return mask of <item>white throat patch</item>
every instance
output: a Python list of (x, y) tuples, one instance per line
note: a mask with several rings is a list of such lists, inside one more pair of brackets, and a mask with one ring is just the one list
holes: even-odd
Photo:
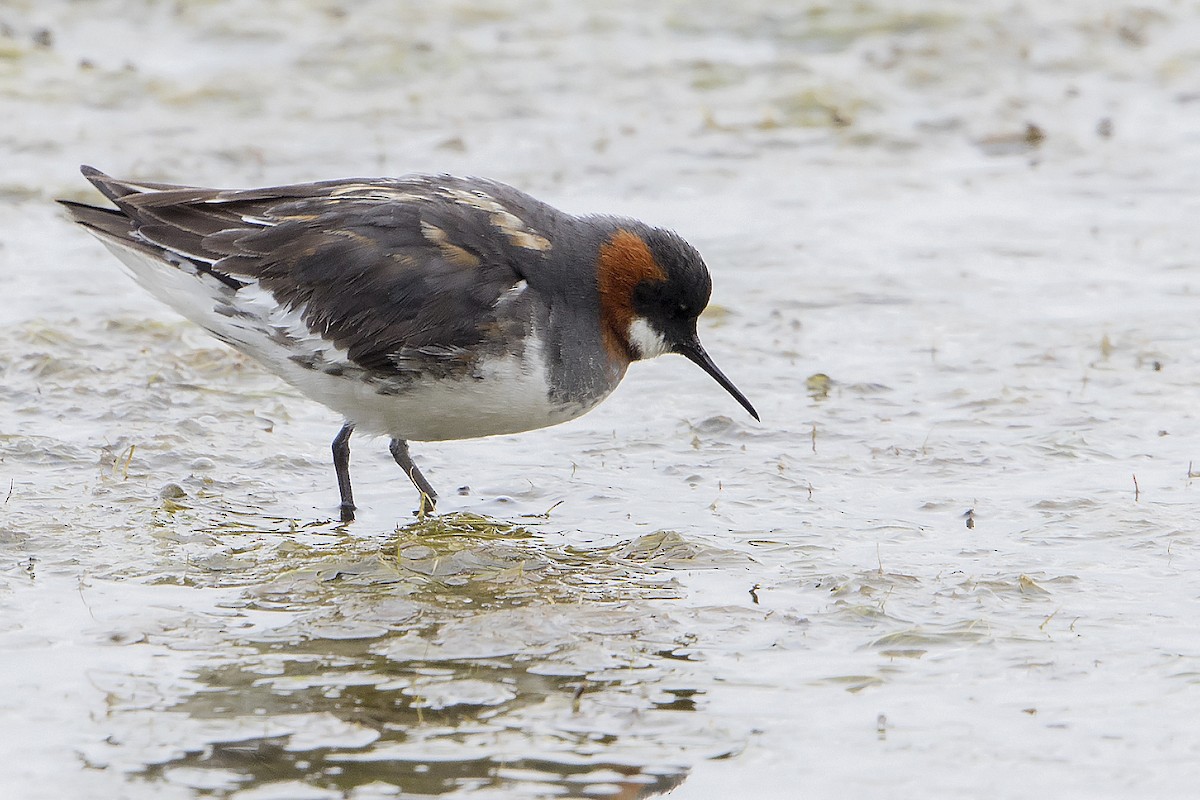
[(669, 345), (661, 335), (643, 318), (637, 317), (630, 323), (628, 331), (628, 339), (641, 358), (646, 359), (653, 358), (671, 352)]

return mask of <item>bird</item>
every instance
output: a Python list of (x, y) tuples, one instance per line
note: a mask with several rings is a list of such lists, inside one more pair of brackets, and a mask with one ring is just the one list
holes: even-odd
[(246, 189), (219, 189), (120, 179), (83, 165), (81, 174), (112, 203), (110, 208), (61, 199), (72, 220), (97, 237), (152, 295), (226, 344), (257, 361), (308, 397), (339, 413), (345, 421), (331, 444), (343, 522), (355, 520), (348, 441), (355, 430), (389, 437), (391, 455), (420, 494), (419, 514), (435, 510), (438, 494), (411, 458), (408, 443), (465, 439), (527, 431), (572, 420), (595, 407), (616, 388), (632, 362), (669, 354), (683, 355), (714, 379), (757, 421), (758, 411), (709, 356), (699, 340), (696, 321), (711, 299), (712, 279), (701, 254), (674, 232), (625, 217), (568, 214), (500, 181), (440, 174), (415, 174), (389, 178), (355, 178)]

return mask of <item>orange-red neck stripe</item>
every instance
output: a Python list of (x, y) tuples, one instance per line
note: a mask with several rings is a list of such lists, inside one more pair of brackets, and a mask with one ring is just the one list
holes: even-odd
[(667, 275), (654, 258), (648, 246), (642, 237), (626, 229), (617, 229), (600, 248), (598, 262), (598, 285), (603, 343), (611, 363), (623, 372), (635, 355), (628, 338), (628, 332), (635, 315), (632, 303), (633, 290), (644, 281), (666, 281)]

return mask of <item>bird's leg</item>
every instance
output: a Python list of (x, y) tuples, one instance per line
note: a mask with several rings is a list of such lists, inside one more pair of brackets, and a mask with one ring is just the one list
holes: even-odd
[(399, 439), (392, 439), (390, 445), (390, 451), (396, 462), (410, 479), (421, 495), (421, 502), (419, 514), (423, 515), (433, 511), (437, 501), (437, 493), (425, 478), (411, 459), (406, 441)]
[(332, 452), (341, 500), (340, 509), (342, 522), (349, 522), (354, 520), (355, 505), (353, 499), (349, 471), (349, 459), (350, 453), (349, 440), (355, 426), (350, 423), (346, 423), (332, 442)]

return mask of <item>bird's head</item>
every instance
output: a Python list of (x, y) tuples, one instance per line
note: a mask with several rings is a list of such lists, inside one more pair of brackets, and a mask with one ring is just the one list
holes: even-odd
[(759, 416), (750, 402), (718, 368), (702, 346), (697, 333), (698, 318), (707, 305), (711, 294), (711, 277), (699, 253), (678, 235), (668, 231), (631, 225), (617, 227), (599, 248), (598, 281), (605, 342), (608, 349), (631, 361), (651, 358), (670, 353), (683, 355), (709, 374), (757, 420)]

